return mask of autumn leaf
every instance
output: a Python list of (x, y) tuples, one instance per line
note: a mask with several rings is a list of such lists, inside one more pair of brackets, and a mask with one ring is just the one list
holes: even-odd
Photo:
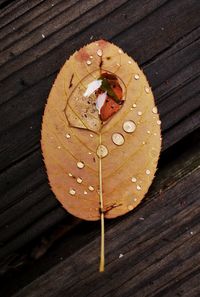
[(104, 268), (104, 218), (114, 218), (133, 210), (141, 201), (151, 184), (155, 174), (161, 146), (160, 122), (151, 89), (144, 74), (133, 59), (116, 46), (104, 40), (100, 40), (89, 44), (73, 54), (66, 62), (60, 71), (51, 90), (44, 113), (42, 128), (42, 149), (50, 185), (57, 198), (68, 212), (82, 219), (89, 220), (101, 220), (102, 231), (101, 250), (101, 272)]

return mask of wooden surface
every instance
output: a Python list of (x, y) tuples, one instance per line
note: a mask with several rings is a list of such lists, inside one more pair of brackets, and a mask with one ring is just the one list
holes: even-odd
[[(28, 0), (10, 1), (2, 0), (0, 4), (1, 11), (0, 20), (0, 89), (1, 93), (0, 110), (0, 253), (1, 295), (5, 297), (15, 294), (20, 297), (56, 296), (140, 296), (186, 296), (191, 297), (200, 296), (200, 248), (199, 244), (200, 202), (199, 175), (200, 163), (200, 141), (199, 137), (200, 115), (200, 66), (200, 30), (199, 23), (200, 1), (196, 0), (134, 0), (105, 0)], [(98, 274), (100, 224), (79, 221), (66, 213), (55, 199), (49, 188), (40, 150), (40, 137), (41, 119), (48, 94), (52, 84), (61, 66), (72, 52), (90, 41), (102, 38), (112, 41), (121, 47), (138, 62), (146, 74), (153, 89), (162, 121), (163, 147), (156, 178), (144, 201), (136, 210), (126, 216), (106, 222), (106, 273)]]

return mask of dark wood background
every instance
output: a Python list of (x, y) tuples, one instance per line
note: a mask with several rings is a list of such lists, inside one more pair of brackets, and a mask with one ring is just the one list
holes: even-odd
[[(200, 139), (199, 135), (200, 117), (200, 0), (67, 0), (1, 0), (0, 5), (0, 122), (0, 296), (5, 297), (13, 295), (20, 297), (96, 296), (144, 297), (175, 296), (194, 297), (200, 296), (200, 191)], [(77, 49), (85, 44), (100, 38), (108, 39), (120, 46), (140, 64), (149, 80), (154, 92), (162, 122), (163, 147), (156, 178), (148, 194), (139, 207), (129, 214), (114, 220), (106, 221), (106, 272), (101, 275), (98, 271), (100, 232), (100, 224), (81, 221), (71, 216), (62, 209), (49, 188), (41, 154), (40, 143), (41, 120), (47, 97), (57, 73), (67, 58)]]

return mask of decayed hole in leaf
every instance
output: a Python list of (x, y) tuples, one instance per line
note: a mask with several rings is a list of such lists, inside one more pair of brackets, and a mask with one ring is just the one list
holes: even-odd
[[(99, 68), (90, 74), (86, 75), (74, 88), (68, 97), (64, 111), (69, 124), (72, 127), (80, 128), (93, 131), (97, 133), (101, 131), (102, 126), (121, 108), (124, 102), (126, 94), (126, 88), (122, 80), (118, 78), (116, 74), (106, 70), (101, 69), (101, 73), (99, 73)], [(103, 100), (103, 104), (101, 104), (100, 99)], [(97, 77), (99, 79), (93, 79)], [(97, 107), (100, 106), (100, 109)]]

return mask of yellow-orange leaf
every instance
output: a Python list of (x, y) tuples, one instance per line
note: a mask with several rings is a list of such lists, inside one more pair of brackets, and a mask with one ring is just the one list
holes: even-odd
[[(50, 93), (43, 118), (42, 135), (42, 148), (50, 184), (57, 198), (68, 211), (77, 217), (88, 220), (96, 220), (100, 219), (99, 208), (99, 165), (97, 151), (99, 144), (99, 134), (90, 132), (95, 130), (95, 123), (100, 127), (101, 123), (99, 117), (90, 122), (83, 114), (88, 111), (82, 106), (74, 111), (67, 103), (71, 102), (74, 108), (77, 103), (74, 99), (80, 97), (86, 89), (88, 84), (99, 76), (101, 57), (98, 56), (98, 50), (102, 49), (102, 69), (115, 74), (121, 79), (124, 90), (125, 102), (120, 111), (109, 120), (101, 129), (101, 142), (108, 149), (108, 154), (102, 161), (103, 194), (105, 215), (106, 218), (112, 218), (123, 214), (135, 208), (147, 192), (155, 173), (161, 145), (160, 134), (160, 123), (152, 92), (144, 75), (134, 60), (114, 45), (105, 41), (91, 43), (71, 56), (59, 73)], [(133, 133), (124, 132), (123, 125), (125, 121), (133, 121), (136, 127)], [(118, 146), (112, 140), (113, 133), (120, 133), (124, 139), (124, 145)], [(79, 129), (70, 125), (70, 108), (72, 123), (76, 120), (76, 126), (84, 129)], [(82, 162), (85, 166), (81, 170), (78, 166), (78, 162)], [(68, 105), (68, 117), (66, 117), (66, 109)]]
[[(62, 204), (64, 208), (77, 217), (87, 220), (99, 220), (102, 212), (106, 218), (112, 218), (122, 215), (135, 208), (143, 198), (152, 182), (156, 169), (161, 147), (160, 122), (151, 89), (144, 74), (133, 59), (116, 46), (103, 40), (89, 44), (73, 54), (66, 62), (60, 71), (51, 90), (44, 113), (42, 129), (42, 150), (51, 187), (57, 198)], [(89, 98), (83, 96), (89, 84), (94, 81), (100, 79), (102, 73), (110, 74), (117, 80), (119, 85), (112, 87), (118, 96), (122, 89), (123, 105), (119, 106), (112, 94), (106, 104), (111, 105), (105, 108), (117, 108), (115, 114), (103, 123), (95, 105), (97, 94), (93, 93)], [(99, 204), (102, 197), (103, 203)], [(105, 91), (102, 87), (101, 93)]]

